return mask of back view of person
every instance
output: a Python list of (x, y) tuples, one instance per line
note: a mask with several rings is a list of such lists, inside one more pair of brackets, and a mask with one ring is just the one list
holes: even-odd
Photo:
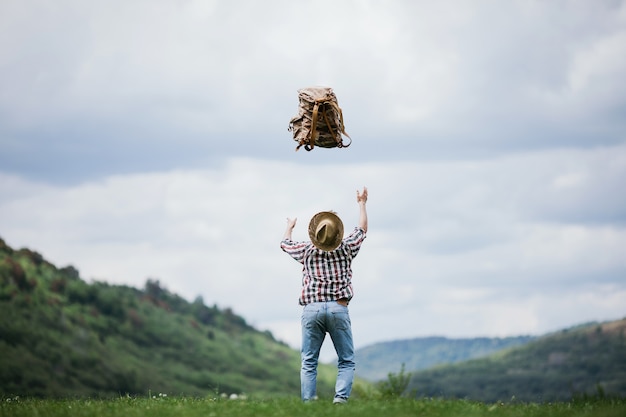
[(299, 304), (304, 306), (301, 319), (302, 324), (301, 373), (301, 397), (304, 402), (316, 399), (316, 383), (319, 354), (327, 332), (330, 336), (338, 357), (338, 371), (333, 402), (339, 404), (347, 402), (351, 392), (355, 372), (354, 349), (350, 317), (348, 307), (353, 295), (351, 262), (358, 253), (366, 236), (368, 224), (366, 205), (368, 194), (367, 187), (361, 192), (357, 191), (357, 202), (359, 206), (359, 223), (347, 237), (343, 238), (343, 223), (336, 213), (328, 211), (317, 213), (309, 223), (309, 233), (310, 241), (294, 242), (291, 235), (298, 219), (287, 219), (287, 227), (281, 245), (282, 250), (303, 265), (302, 274), (302, 286)]

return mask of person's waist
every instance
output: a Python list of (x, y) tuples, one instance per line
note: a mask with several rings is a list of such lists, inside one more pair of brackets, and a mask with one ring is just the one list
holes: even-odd
[(338, 298), (340, 299), (323, 300), (313, 301), (307, 304), (322, 303), (326, 303), (335, 302), (339, 304), (347, 307), (350, 302), (351, 301), (347, 298)]

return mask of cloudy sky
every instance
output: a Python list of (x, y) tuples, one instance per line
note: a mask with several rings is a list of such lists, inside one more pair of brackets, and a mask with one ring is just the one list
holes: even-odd
[[(57, 266), (74, 265), (85, 279), (142, 287), (149, 277), (189, 300), (202, 296), (206, 304), (232, 308), (251, 324), (298, 348), (300, 266), (278, 248), (288, 217), (299, 218), (293, 238), (304, 241), (309, 218), (320, 210), (337, 210), (349, 230), (358, 222), (357, 189), (369, 187), (369, 236), (354, 263), (355, 298), (351, 306), (355, 346), (430, 335), (460, 337), (540, 334), (591, 320), (616, 320), (626, 315), (626, 2), (617, 0), (577, 1), (370, 1), (134, 0), (95, 2), (60, 0), (1, 0), (0, 5), (0, 235), (10, 246), (35, 249)], [(331, 86), (337, 95), (353, 144), (345, 149), (294, 150), (296, 145), (286, 127), (297, 110), (297, 89), (314, 85)]]

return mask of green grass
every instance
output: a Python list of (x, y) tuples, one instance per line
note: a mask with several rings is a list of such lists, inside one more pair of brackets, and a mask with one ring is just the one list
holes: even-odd
[(431, 417), (471, 417), (475, 416), (514, 417), (533, 417), (538, 416), (561, 417), (621, 417), (626, 415), (626, 399), (582, 399), (576, 401), (544, 404), (524, 403), (493, 404), (462, 400), (429, 399), (415, 400), (402, 398), (387, 400), (356, 399), (345, 405), (333, 405), (329, 398), (306, 404), (296, 398), (231, 400), (219, 398), (167, 397), (155, 396), (150, 398), (123, 397), (111, 400), (69, 399), (56, 400), (50, 399), (36, 399), (2, 398), (0, 405), (0, 417), (58, 417), (62, 416), (83, 417), (141, 417), (145, 416), (160, 417), (303, 417), (311, 416), (372, 417), (426, 416)]

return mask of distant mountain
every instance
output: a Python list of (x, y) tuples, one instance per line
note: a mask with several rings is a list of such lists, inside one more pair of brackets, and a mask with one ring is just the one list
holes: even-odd
[(462, 398), (490, 402), (511, 400), (539, 402), (571, 400), (577, 396), (611, 396), (626, 397), (626, 319), (602, 323), (591, 323), (549, 334), (518, 347), (505, 350), (487, 357), (452, 365), (447, 365), (413, 373), (408, 390), (419, 397), (439, 397)]
[(415, 371), (430, 368), (438, 365), (455, 363), (486, 356), (503, 349), (522, 345), (534, 339), (530, 336), (518, 336), (520, 337), (496, 338), (484, 338), (450, 339), (443, 337), (427, 337), (378, 343), (359, 349), (355, 353), (358, 365), (357, 373), (360, 377), (370, 381), (379, 381), (387, 378), (389, 373), (398, 373), (404, 363), (406, 371)]
[[(206, 306), (200, 297), (191, 303), (167, 290), (157, 280), (147, 280), (144, 290), (99, 282), (89, 284), (82, 280), (74, 266), (58, 268), (45, 260), (39, 253), (26, 249), (14, 250), (0, 238), (0, 398), (17, 395), (24, 397), (107, 397), (123, 395), (165, 395), (213, 396), (219, 393), (243, 393), (260, 396), (299, 395), (300, 354), (272, 337), (271, 333), (258, 331), (230, 309)], [(322, 364), (319, 370), (319, 395), (331, 395), (333, 391), (335, 368)], [(223, 279), (203, 276), (198, 279)]]

